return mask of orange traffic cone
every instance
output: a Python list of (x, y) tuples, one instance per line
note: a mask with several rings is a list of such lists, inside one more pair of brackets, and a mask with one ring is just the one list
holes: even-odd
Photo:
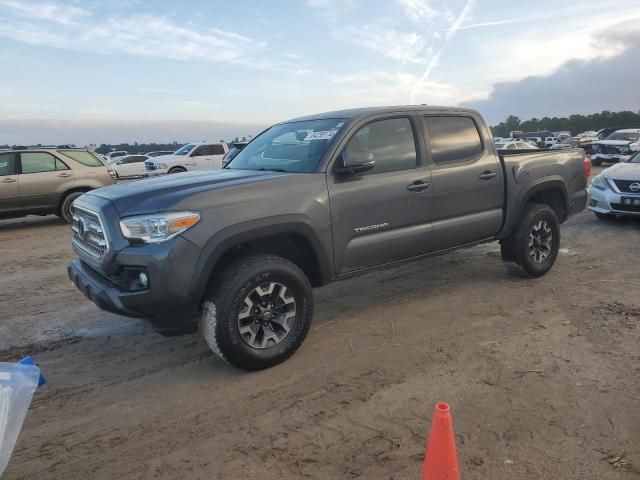
[(422, 480), (460, 480), (455, 441), (449, 405), (445, 403), (438, 403), (436, 406), (427, 443), (426, 454), (422, 474)]

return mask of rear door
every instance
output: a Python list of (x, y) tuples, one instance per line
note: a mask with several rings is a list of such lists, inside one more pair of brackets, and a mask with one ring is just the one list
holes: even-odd
[(42, 211), (53, 212), (58, 208), (62, 193), (72, 187), (74, 183), (73, 173), (66, 164), (48, 152), (23, 152), (19, 154), (20, 170), (19, 180), (21, 201), (25, 211)]
[(222, 168), (222, 159), (225, 153), (224, 147), (220, 144), (210, 144), (208, 145), (202, 145), (198, 147), (191, 153), (189, 165), (191, 169), (203, 170), (220, 169)]
[(457, 113), (449, 114), (423, 115), (423, 126), (431, 162), (433, 190), (433, 245), (437, 251), (489, 238), (495, 235), (501, 229), (503, 214), (502, 210), (504, 190), (504, 182), (501, 164), (491, 145), (491, 137), (481, 118), (475, 114)]
[(22, 206), (20, 197), (18, 169), (17, 154), (12, 152), (0, 153), (0, 216), (5, 215), (19, 215), (22, 210)]
[(334, 245), (334, 261), (336, 272), (342, 274), (422, 254), (430, 249), (431, 221), (431, 173), (424, 160), (424, 149), (414, 115), (381, 116), (358, 126), (351, 134), (341, 153), (345, 151), (371, 152), (374, 156), (375, 166), (372, 170), (358, 174), (336, 173), (335, 168), (341, 160), (340, 155), (326, 173), (330, 198)]

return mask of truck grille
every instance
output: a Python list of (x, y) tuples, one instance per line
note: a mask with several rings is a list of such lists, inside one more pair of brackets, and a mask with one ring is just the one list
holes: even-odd
[(101, 260), (107, 252), (107, 242), (102, 224), (100, 218), (96, 213), (80, 207), (73, 206), (72, 241), (73, 245), (81, 252), (96, 260)]
[[(636, 194), (640, 194), (640, 179), (638, 180), (631, 180), (633, 181), (625, 180), (613, 180), (613, 181), (620, 192)], [(633, 185), (633, 188), (630, 187)]]
[(156, 170), (156, 168), (155, 163), (146, 161), (148, 162), (145, 162), (145, 169), (148, 170)]
[(601, 153), (606, 154), (618, 154), (620, 153), (618, 147), (614, 146), (602, 145), (599, 150)]

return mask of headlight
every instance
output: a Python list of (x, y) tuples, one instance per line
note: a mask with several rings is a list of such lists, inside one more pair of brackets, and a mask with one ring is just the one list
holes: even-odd
[(184, 211), (182, 212), (168, 212), (153, 214), (128, 217), (120, 220), (120, 228), (124, 237), (128, 239), (138, 240), (148, 243), (159, 243), (171, 239), (185, 231), (197, 223), (200, 218), (200, 214), (193, 212)]
[(117, 177), (117, 173), (112, 169), (110, 168), (107, 170), (110, 176), (114, 179), (118, 178)]
[(602, 175), (597, 175), (592, 179), (591, 186), (600, 190), (606, 190), (608, 187), (607, 181), (605, 179)]
[(630, 150), (629, 146), (621, 146), (620, 148), (620, 152), (624, 154), (626, 154), (630, 152)]
[(157, 169), (166, 169), (167, 167), (167, 165), (163, 163), (157, 163), (155, 164)]

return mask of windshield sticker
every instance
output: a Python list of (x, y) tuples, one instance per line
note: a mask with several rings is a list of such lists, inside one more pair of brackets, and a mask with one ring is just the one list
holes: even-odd
[(304, 141), (321, 140), (328, 140), (332, 138), (337, 132), (336, 130), (332, 130), (328, 131), (318, 131), (309, 133), (305, 138)]

